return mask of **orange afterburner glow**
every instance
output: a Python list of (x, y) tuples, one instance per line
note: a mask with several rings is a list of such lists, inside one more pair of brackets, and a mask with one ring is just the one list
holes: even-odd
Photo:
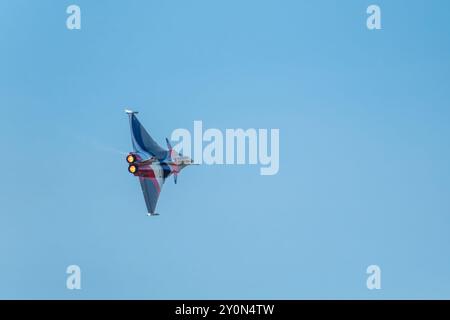
[(129, 154), (126, 159), (128, 163), (132, 163), (136, 161), (134, 160), (136, 160), (134, 155), (130, 154)]
[(131, 165), (128, 167), (128, 171), (133, 174), (137, 172), (137, 167), (135, 165)]

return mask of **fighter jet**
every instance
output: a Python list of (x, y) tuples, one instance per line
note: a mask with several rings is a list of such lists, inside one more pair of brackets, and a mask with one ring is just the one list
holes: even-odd
[(156, 206), (161, 190), (166, 178), (173, 174), (175, 184), (176, 184), (178, 175), (182, 169), (189, 165), (194, 165), (193, 160), (180, 154), (173, 150), (169, 141), (166, 137), (166, 142), (168, 150), (165, 150), (156, 143), (141, 124), (135, 115), (139, 112), (129, 110), (125, 110), (129, 117), (130, 126), (133, 151), (128, 154), (126, 158), (128, 165), (128, 172), (139, 178), (149, 217), (157, 215), (156, 210)]

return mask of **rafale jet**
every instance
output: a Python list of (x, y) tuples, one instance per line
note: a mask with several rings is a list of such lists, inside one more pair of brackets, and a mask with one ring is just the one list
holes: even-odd
[(137, 112), (129, 110), (125, 110), (129, 117), (133, 151), (127, 155), (126, 160), (129, 164), (128, 171), (139, 179), (146, 204), (149, 216), (159, 215), (155, 212), (156, 206), (161, 190), (166, 178), (173, 174), (176, 185), (178, 175), (182, 169), (189, 165), (194, 165), (193, 161), (189, 157), (185, 157), (174, 151), (168, 139), (166, 141), (168, 150), (164, 149), (157, 144), (147, 132), (136, 117)]

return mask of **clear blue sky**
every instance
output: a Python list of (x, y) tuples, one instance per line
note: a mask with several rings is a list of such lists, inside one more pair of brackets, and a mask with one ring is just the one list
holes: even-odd
[[(193, 298), (450, 298), (450, 22), (448, 1), (296, 1), (204, 1), (24, 1), (0, 0), (0, 149), (0, 298), (142, 298), (147, 299)], [(260, 176), (258, 166), (201, 166), (184, 169), (176, 186), (171, 179), (165, 185), (158, 205), (159, 217), (148, 219), (138, 181), (128, 173), (123, 154), (131, 149), (125, 105), (140, 111), (140, 120), (159, 143), (176, 128), (192, 128), (194, 120), (202, 120), (205, 128), (280, 128), (280, 170), (277, 176)], [(366, 6), (375, 3), (382, 7), (382, 31), (369, 31), (366, 27)], [(82, 30), (70, 32), (66, 27), (66, 7), (74, 2), (82, 8)], [(82, 291), (66, 290), (66, 266), (76, 264), (82, 268)], [(382, 290), (370, 292), (366, 287), (366, 268), (373, 263), (382, 268)]]

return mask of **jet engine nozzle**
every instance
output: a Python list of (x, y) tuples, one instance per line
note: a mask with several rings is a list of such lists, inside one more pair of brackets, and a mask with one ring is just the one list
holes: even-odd
[(132, 174), (136, 174), (138, 171), (138, 167), (135, 165), (131, 164), (130, 166), (129, 164), (128, 171)]
[(132, 154), (130, 154), (126, 157), (126, 161), (131, 164), (132, 162), (133, 164), (136, 160), (136, 157)]

